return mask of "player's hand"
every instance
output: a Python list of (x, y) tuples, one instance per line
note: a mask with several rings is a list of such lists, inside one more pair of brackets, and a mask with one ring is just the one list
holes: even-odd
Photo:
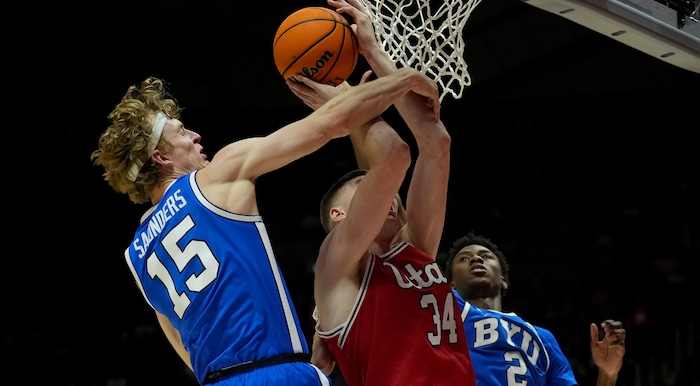
[(329, 85), (316, 82), (302, 75), (295, 75), (296, 81), (289, 79), (286, 80), (286, 84), (294, 94), (298, 97), (308, 106), (315, 110), (319, 108), (329, 100), (351, 87), (346, 81), (336, 86)]
[(398, 71), (410, 71), (414, 72), (414, 76), (417, 80), (412, 89), (412, 91), (426, 98), (426, 104), (433, 110), (435, 123), (440, 120), (440, 108), (439, 89), (437, 83), (424, 74), (414, 69), (405, 67)]
[(319, 338), (316, 332), (313, 337), (312, 348), (311, 363), (315, 365), (323, 371), (326, 375), (330, 375), (333, 370), (335, 366), (335, 361), (332, 356), (325, 342)]
[(590, 328), (590, 343), (592, 358), (599, 370), (610, 376), (617, 376), (622, 366), (623, 360), (625, 353), (625, 344), (626, 332), (621, 322), (612, 320), (606, 320), (601, 323), (601, 327), (605, 330), (603, 340), (599, 340), (599, 329), (595, 323), (591, 323)]
[[(349, 89), (352, 86), (346, 81), (336, 86), (329, 85), (316, 82), (302, 75), (295, 75), (296, 82), (290, 79), (286, 80), (286, 83), (292, 92), (304, 102), (304, 103), (315, 111), (332, 98)], [(367, 71), (362, 77), (361, 84), (366, 82), (372, 71)]]
[(357, 0), (326, 0), (330, 6), (335, 7), (337, 12), (351, 18), (351, 27), (358, 39), (360, 54), (364, 55), (379, 46), (374, 31), (374, 27), (372, 23), (372, 17), (369, 11)]

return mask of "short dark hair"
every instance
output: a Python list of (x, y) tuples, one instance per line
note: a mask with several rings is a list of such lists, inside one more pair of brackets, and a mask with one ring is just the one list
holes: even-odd
[(367, 172), (367, 170), (361, 169), (355, 169), (345, 174), (334, 183), (330, 187), (323, 196), (320, 205), (320, 217), (321, 223), (326, 233), (330, 232), (332, 228), (332, 222), (328, 214), (333, 205), (333, 201), (338, 191), (349, 181), (359, 176), (364, 176)]
[[(501, 273), (510, 288), (509, 273), (509, 265), (505, 256), (495, 243), (488, 238), (470, 231), (468, 234), (454, 241), (451, 246), (445, 259), (443, 268), (445, 272), (448, 281), (452, 282), (452, 263), (456, 255), (465, 247), (471, 245), (479, 245), (487, 248), (497, 256), (501, 269)], [(505, 296), (506, 291), (502, 290), (502, 296)]]

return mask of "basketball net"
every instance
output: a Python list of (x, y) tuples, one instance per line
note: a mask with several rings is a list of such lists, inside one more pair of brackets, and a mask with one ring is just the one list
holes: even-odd
[(416, 69), (436, 81), (440, 88), (440, 102), (448, 92), (456, 99), (460, 98), (465, 87), (471, 85), (471, 78), (467, 70), (467, 65), (463, 57), (465, 45), (462, 36), (462, 32), (471, 12), (482, 0), (438, 0), (440, 4), (436, 11), (430, 9), (430, 0), (358, 0), (372, 13), (375, 33), (382, 47), (397, 64)]

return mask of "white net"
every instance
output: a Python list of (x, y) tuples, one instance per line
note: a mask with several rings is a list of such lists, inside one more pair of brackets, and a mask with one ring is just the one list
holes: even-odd
[(440, 88), (440, 101), (449, 93), (456, 99), (461, 98), (464, 88), (471, 84), (471, 80), (464, 57), (465, 46), (462, 34), (465, 24), (471, 12), (482, 0), (438, 0), (439, 5), (436, 10), (431, 9), (430, 0), (359, 0), (374, 16), (373, 22), (378, 41), (393, 60), (402, 66), (415, 68), (435, 80)]

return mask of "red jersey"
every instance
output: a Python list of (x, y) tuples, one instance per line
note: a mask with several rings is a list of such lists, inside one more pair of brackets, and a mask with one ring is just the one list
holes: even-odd
[(439, 386), (475, 386), (475, 379), (458, 305), (451, 288), (438, 264), (427, 254), (406, 243), (401, 243), (382, 256), (372, 255), (367, 266), (356, 302), (349, 318), (344, 324), (331, 331), (318, 333), (326, 342), (346, 382), (351, 386), (418, 386), (422, 385)]

